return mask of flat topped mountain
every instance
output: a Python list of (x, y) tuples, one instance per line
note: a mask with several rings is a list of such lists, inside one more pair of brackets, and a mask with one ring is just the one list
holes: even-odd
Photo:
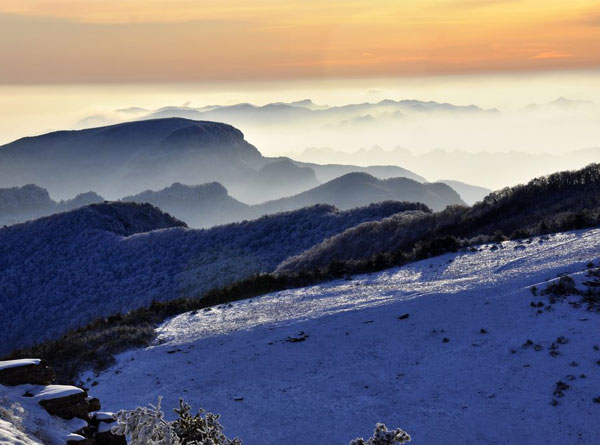
[(104, 127), (75, 131), (59, 131), (39, 136), (23, 138), (0, 147), (0, 186), (10, 186), (34, 183), (47, 189), (54, 196), (65, 197), (86, 190), (94, 190), (104, 196), (114, 197), (150, 188), (164, 187), (178, 181), (193, 183), (204, 183), (213, 180), (230, 181), (234, 182), (251, 175), (264, 164), (264, 159), (257, 149), (246, 141), (241, 131), (227, 124), (176, 118), (169, 118), (125, 123)]
[[(31, 137), (25, 137), (0, 147), (0, 152), (3, 156), (9, 153), (14, 155), (33, 154), (40, 154), (44, 151), (51, 151), (55, 154), (61, 152), (93, 154), (99, 155), (109, 153), (111, 148), (122, 147), (126, 152), (151, 151), (162, 145), (167, 147), (176, 143), (187, 148), (200, 148), (213, 147), (222, 145), (226, 147), (237, 146), (245, 148), (248, 154), (260, 155), (257, 149), (246, 142), (241, 131), (230, 125), (222, 123), (205, 121), (197, 121), (180, 118), (166, 118), (129, 122), (102, 127), (70, 131), (58, 131)], [(97, 153), (94, 147), (101, 142), (105, 148), (101, 153)], [(82, 144), (75, 150), (69, 145), (75, 142)]]

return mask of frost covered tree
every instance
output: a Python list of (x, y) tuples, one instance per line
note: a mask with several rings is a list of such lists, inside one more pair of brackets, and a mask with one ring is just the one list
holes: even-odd
[(181, 441), (182, 445), (241, 445), (242, 443), (238, 438), (228, 439), (223, 432), (223, 427), (219, 422), (220, 415), (211, 413), (201, 409), (194, 415), (190, 415), (191, 406), (182, 399), (180, 399), (180, 407), (174, 411), (179, 415), (178, 419), (173, 422), (172, 426), (174, 431)]
[(396, 430), (388, 431), (386, 425), (381, 423), (377, 423), (372, 437), (365, 441), (363, 438), (357, 438), (350, 442), (350, 445), (400, 445), (411, 441), (410, 435), (402, 429), (398, 428)]
[(224, 428), (218, 421), (220, 416), (201, 409), (194, 415), (190, 414), (191, 406), (180, 398), (180, 407), (174, 410), (179, 416), (174, 422), (166, 421), (161, 410), (161, 403), (162, 397), (159, 398), (156, 406), (150, 404), (148, 407), (138, 407), (134, 410), (122, 410), (117, 413), (116, 418), (118, 425), (111, 430), (114, 434), (127, 436), (129, 445), (243, 445), (239, 438), (229, 439), (223, 433)]

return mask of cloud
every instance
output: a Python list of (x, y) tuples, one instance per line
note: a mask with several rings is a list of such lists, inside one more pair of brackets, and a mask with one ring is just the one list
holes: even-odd
[(536, 55), (531, 58), (536, 59), (559, 59), (571, 57), (573, 56), (573, 54), (561, 52), (554, 51), (550, 51), (548, 52), (544, 52)]

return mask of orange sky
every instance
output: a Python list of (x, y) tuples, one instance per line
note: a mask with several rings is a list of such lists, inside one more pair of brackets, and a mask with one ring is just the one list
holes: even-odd
[(355, 77), (574, 69), (600, 67), (600, 1), (580, 0), (372, 0), (366, 1), (310, 0), (1, 0), (0, 5), (0, 83), (51, 83), (192, 81)]

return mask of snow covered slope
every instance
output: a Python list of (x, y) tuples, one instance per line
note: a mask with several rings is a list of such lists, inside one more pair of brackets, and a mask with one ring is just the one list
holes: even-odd
[[(287, 444), (346, 444), (356, 436), (368, 436), (377, 421), (407, 429), (416, 444), (600, 444), (600, 405), (592, 400), (600, 394), (600, 322), (600, 315), (562, 302), (539, 309), (529, 304), (548, 299), (531, 295), (530, 286), (544, 287), (544, 282), (564, 272), (582, 274), (588, 262), (598, 263), (600, 255), (600, 229), (554, 235), (524, 243), (506, 242), (499, 247), (485, 244), (477, 251), (446, 255), (378, 273), (301, 289), (284, 291), (206, 311), (181, 314), (160, 326), (157, 345), (121, 354), (117, 365), (98, 376), (88, 375), (91, 395), (100, 397), (108, 409), (130, 408), (156, 401), (157, 395), (164, 395), (163, 407), (176, 407), (181, 396), (194, 406), (222, 414), (221, 420), (229, 436), (239, 435), (246, 445)], [(569, 385), (562, 398), (553, 394), (558, 380)], [(557, 344), (559, 354), (550, 355), (552, 342)]]
[(366, 221), (377, 220), (409, 208), (410, 204), (387, 202), (341, 212), (331, 206), (321, 205), (205, 230), (188, 229), (179, 221), (148, 204), (113, 203), (95, 205), (0, 229), (0, 325), (1, 329), (0, 354), (9, 352), (12, 348), (29, 345), (58, 336), (98, 318), (150, 305), (153, 300), (165, 301), (184, 296), (193, 296), (247, 277), (255, 273), (272, 271), (282, 261), (343, 230)]

